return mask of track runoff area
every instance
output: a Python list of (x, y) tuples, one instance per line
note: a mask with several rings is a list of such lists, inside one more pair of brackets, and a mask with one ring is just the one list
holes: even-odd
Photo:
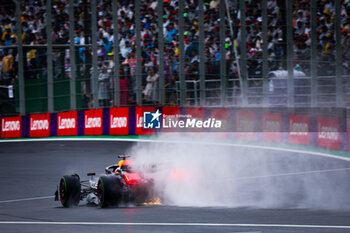
[[(103, 171), (104, 167), (114, 161), (117, 154), (123, 154), (142, 144), (155, 149), (173, 144), (177, 146), (187, 144), (189, 147), (189, 142), (168, 140), (121, 138), (68, 138), (62, 139), (40, 139), (1, 141), (0, 162), (0, 183), (3, 188), (0, 192), (0, 232), (36, 232), (40, 231), (51, 232), (73, 231), (78, 232), (93, 232), (113, 230), (117, 229), (121, 232), (263, 232), (350, 232), (350, 225), (348, 221), (350, 216), (349, 199), (343, 198), (342, 192), (350, 192), (350, 186), (342, 181), (350, 179), (350, 163), (349, 158), (336, 156), (325, 153), (261, 146), (219, 143), (194, 142), (192, 147), (207, 148), (213, 147), (215, 151), (225, 147), (234, 154), (242, 154), (246, 157), (264, 151), (266, 157), (282, 157), (290, 163), (294, 163), (293, 158), (298, 161), (293, 169), (276, 169), (270, 174), (262, 174), (243, 176), (234, 179), (261, 182), (266, 178), (271, 179), (282, 179), (293, 177), (315, 176), (321, 179), (325, 177), (329, 178), (322, 188), (337, 187), (341, 191), (323, 190), (329, 193), (329, 201), (335, 204), (318, 208), (312, 205), (306, 207), (294, 205), (292, 200), (284, 206), (268, 206), (264, 207), (251, 205), (247, 206), (206, 206), (176, 205), (166, 204), (158, 206), (125, 206), (117, 208), (102, 209), (81, 204), (78, 208), (67, 209), (60, 207), (59, 203), (53, 201), (53, 194), (59, 179), (62, 175), (77, 172), (81, 174), (94, 171)], [(301, 170), (296, 169), (300, 163), (313, 163), (309, 167), (305, 167)], [(291, 183), (288, 179), (287, 185)], [(345, 178), (340, 180), (340, 176)]]

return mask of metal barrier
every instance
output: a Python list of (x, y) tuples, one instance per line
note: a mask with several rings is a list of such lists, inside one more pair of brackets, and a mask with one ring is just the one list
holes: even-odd
[[(199, 97), (197, 87), (199, 83), (199, 80), (187, 80), (185, 81), (186, 87), (185, 96), (186, 102), (188, 106), (199, 106)], [(180, 81), (176, 81), (176, 90), (177, 96), (180, 96), (180, 90), (181, 92), (180, 85)], [(180, 105), (180, 100), (178, 97), (177, 102), (177, 104)]]
[[(185, 94), (186, 106), (219, 107), (236, 107), (240, 106), (251, 107), (288, 107), (288, 87), (286, 78), (275, 78), (268, 81), (268, 90), (264, 95), (263, 79), (259, 78), (248, 78), (246, 88), (246, 103), (243, 102), (242, 90), (240, 80), (227, 77), (226, 92), (225, 99), (222, 95), (222, 82), (218, 75), (209, 75), (209, 79), (205, 79), (205, 100), (204, 105), (200, 103), (200, 80), (186, 80), (185, 85), (186, 89)], [(294, 103), (293, 107), (322, 107), (337, 106), (337, 96), (342, 95), (343, 97), (342, 101), (344, 107), (350, 107), (350, 75), (342, 76), (342, 94), (337, 93), (336, 82), (336, 76), (320, 76), (316, 77), (315, 86), (312, 87), (312, 77), (296, 77), (293, 79), (294, 91)], [(47, 86), (48, 80), (38, 77), (25, 79), (25, 83), (27, 112), (37, 113), (47, 112), (48, 100)], [(107, 84), (108, 100), (104, 103), (98, 103), (98, 107), (111, 107), (116, 105), (115, 102), (116, 98), (120, 97), (120, 106), (134, 106), (136, 102), (135, 91), (132, 81), (131, 75), (120, 75), (120, 82), (126, 82), (121, 86), (118, 95), (115, 91), (115, 80), (113, 71), (109, 69), (109, 79)], [(70, 110), (69, 100), (71, 97), (69, 92), (70, 84), (70, 79), (63, 75), (53, 79), (54, 87), (54, 112)], [(4, 116), (9, 115), (15, 115), (19, 113), (18, 84), (16, 80), (15, 86), (0, 86), (1, 95), (0, 102), (0, 114)], [(83, 110), (92, 108), (91, 103), (94, 90), (90, 79), (85, 79), (82, 72), (76, 78), (76, 97), (77, 110)], [(173, 86), (166, 85), (158, 90), (164, 92), (166, 100), (165, 106), (180, 106), (180, 81), (176, 81)], [(146, 100), (142, 106), (153, 106), (158, 103)], [(267, 106), (262, 102), (265, 97), (267, 100)], [(312, 103), (313, 99), (313, 93), (315, 103)]]
[[(312, 87), (311, 77), (296, 77), (293, 79), (294, 89), (294, 107), (298, 108), (303, 107), (325, 107), (336, 106), (337, 91), (336, 86), (336, 76), (318, 76), (316, 79), (316, 86)], [(221, 100), (221, 79), (211, 79), (209, 80), (205, 80), (205, 99), (205, 106), (209, 107), (224, 106), (231, 107), (242, 106), (242, 90), (238, 79), (227, 79), (227, 95), (224, 101)], [(268, 92), (267, 94), (269, 107), (288, 107), (288, 97), (287, 78), (275, 78), (268, 81)], [(263, 90), (263, 80), (259, 78), (251, 78), (247, 80), (247, 94), (246, 92), (248, 106), (245, 107), (264, 107), (263, 102), (264, 95)], [(199, 106), (200, 101), (199, 92), (199, 80), (186, 80), (186, 100), (187, 106)], [(344, 106), (346, 107), (350, 106), (350, 76), (343, 76), (343, 86)], [(316, 103), (312, 105), (312, 88), (315, 88), (316, 98)], [(180, 95), (180, 82), (176, 81), (176, 91), (177, 95)], [(177, 103), (179, 104), (179, 99)]]

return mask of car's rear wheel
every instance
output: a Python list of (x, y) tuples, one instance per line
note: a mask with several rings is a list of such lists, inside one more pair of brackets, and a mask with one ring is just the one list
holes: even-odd
[(109, 176), (101, 176), (99, 179), (97, 187), (97, 195), (99, 206), (102, 208), (119, 204), (121, 200), (121, 186), (120, 181), (116, 176), (112, 175), (107, 175)]
[(62, 177), (60, 181), (59, 188), (59, 196), (61, 204), (65, 207), (70, 207), (79, 205), (81, 188), (80, 180), (79, 176), (76, 174), (73, 175), (67, 175)]

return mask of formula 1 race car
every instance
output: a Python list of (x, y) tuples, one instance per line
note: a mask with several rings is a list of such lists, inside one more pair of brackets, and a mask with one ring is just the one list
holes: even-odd
[(105, 174), (97, 178), (95, 173), (88, 173), (87, 175), (91, 177), (89, 180), (81, 181), (79, 175), (75, 174), (70, 175), (66, 175), (61, 178), (55, 194), (55, 201), (59, 200), (64, 207), (68, 207), (77, 206), (81, 200), (86, 199), (87, 203), (94, 203), (103, 208), (109, 206), (115, 206), (124, 203), (140, 204), (151, 200), (154, 198), (153, 191), (153, 180), (147, 178), (140, 172), (133, 169), (131, 160), (125, 159), (130, 156), (121, 155), (117, 157), (121, 159), (117, 164), (113, 164), (105, 168)]

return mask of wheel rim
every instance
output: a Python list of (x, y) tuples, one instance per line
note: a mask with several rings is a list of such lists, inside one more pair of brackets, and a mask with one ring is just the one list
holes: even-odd
[(64, 204), (66, 201), (66, 182), (64, 177), (63, 177), (60, 182), (60, 186), (59, 190), (60, 198), (61, 203)]
[(99, 179), (97, 191), (98, 202), (100, 206), (103, 206), (104, 202), (104, 189), (103, 182), (100, 180)]

